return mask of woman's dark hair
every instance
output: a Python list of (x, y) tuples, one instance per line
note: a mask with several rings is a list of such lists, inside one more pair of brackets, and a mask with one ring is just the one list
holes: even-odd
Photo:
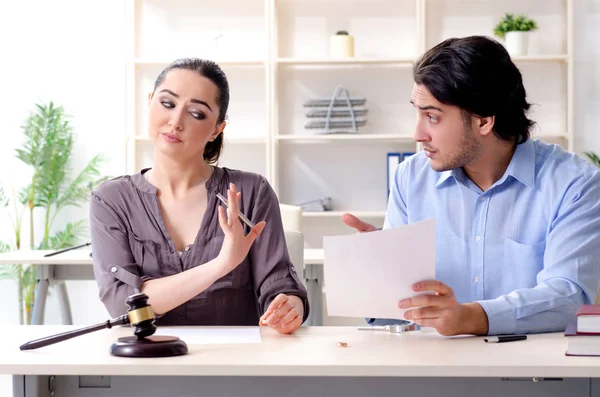
[(521, 73), (512, 61), (509, 54), (501, 44), (493, 39), (483, 36), (471, 36), (462, 38), (450, 38), (430, 49), (418, 61), (413, 69), (414, 80), (416, 84), (425, 86), (440, 103), (459, 107), (463, 113), (463, 117), (469, 118), (473, 114), (482, 117), (495, 116), (494, 133), (501, 139), (521, 144), (529, 138), (531, 128), (535, 123), (526, 116), (531, 105), (526, 100), (526, 92), (523, 85)]
[[(154, 91), (162, 83), (168, 72), (174, 69), (181, 69), (193, 71), (213, 82), (217, 86), (218, 94), (216, 100), (219, 106), (219, 112), (217, 124), (222, 123), (226, 119), (230, 97), (229, 84), (226, 75), (220, 67), (213, 61), (195, 58), (182, 58), (174, 61), (159, 74), (154, 85)], [(223, 133), (221, 133), (212, 142), (208, 142), (203, 153), (203, 158), (207, 163), (212, 164), (217, 162), (221, 153), (223, 146)]]

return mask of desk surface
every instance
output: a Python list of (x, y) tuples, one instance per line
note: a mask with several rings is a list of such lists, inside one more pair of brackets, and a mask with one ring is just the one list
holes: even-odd
[[(391, 334), (383, 332), (359, 331), (354, 327), (303, 327), (292, 335), (280, 335), (268, 328), (261, 328), (262, 343), (223, 345), (189, 345), (189, 352), (186, 356), (166, 358), (123, 358), (111, 356), (108, 352), (110, 344), (120, 336), (132, 335), (132, 329), (120, 327), (99, 331), (35, 350), (22, 352), (18, 349), (19, 345), (30, 340), (77, 328), (73, 326), (5, 326), (0, 341), (0, 373), (40, 375), (44, 374), (65, 375), (135, 375), (158, 376), (178, 375), (197, 376), (329, 376), (458, 377), (600, 377), (600, 359), (589, 357), (568, 357), (564, 355), (567, 344), (566, 338), (560, 333), (531, 335), (527, 341), (495, 344), (485, 344), (482, 337), (443, 337), (431, 330), (404, 334)], [(335, 346), (338, 341), (347, 341), (348, 347), (342, 348)]]
[(55, 251), (53, 250), (24, 250), (8, 252), (0, 254), (0, 265), (7, 264), (27, 264), (50, 265), (89, 265), (93, 264), (90, 254), (91, 250), (89, 249), (77, 249), (75, 250), (69, 251), (49, 257), (44, 257), (44, 255)]
[[(42, 265), (91, 265), (93, 262), (90, 256), (91, 249), (77, 249), (59, 254), (49, 257), (44, 257), (44, 255), (54, 251), (48, 250), (25, 250), (9, 252), (0, 254), (0, 265), (7, 264), (30, 264), (32, 263)], [(304, 264), (310, 264), (323, 265), (323, 249), (304, 249)]]

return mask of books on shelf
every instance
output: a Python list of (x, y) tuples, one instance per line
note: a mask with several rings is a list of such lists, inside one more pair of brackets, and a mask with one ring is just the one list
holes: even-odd
[(395, 175), (395, 171), (398, 166), (402, 160), (401, 159), (401, 154), (398, 152), (392, 152), (387, 154), (387, 195), (388, 199), (392, 188), (394, 181)]

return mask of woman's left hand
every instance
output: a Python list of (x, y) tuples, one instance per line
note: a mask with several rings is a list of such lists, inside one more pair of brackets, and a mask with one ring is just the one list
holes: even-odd
[(304, 306), (301, 299), (294, 295), (279, 294), (271, 303), (268, 309), (261, 317), (259, 321), (259, 325), (267, 325), (276, 330), (281, 334), (288, 334), (293, 332), (301, 326), (304, 312)]

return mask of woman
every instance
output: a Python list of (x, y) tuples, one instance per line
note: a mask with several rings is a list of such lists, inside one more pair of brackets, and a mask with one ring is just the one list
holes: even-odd
[[(159, 75), (149, 102), (149, 133), (154, 145), (154, 167), (132, 175), (122, 176), (104, 183), (92, 193), (90, 208), (90, 222), (95, 274), (102, 300), (112, 317), (126, 313), (125, 298), (138, 290), (146, 294), (162, 325), (267, 325), (282, 333), (290, 333), (297, 329), (307, 317), (309, 309), (306, 290), (297, 275), (288, 255), (277, 197), (268, 182), (260, 175), (213, 166), (220, 156), (229, 100), (229, 86), (225, 74), (214, 62), (197, 59), (182, 59), (174, 62)], [(257, 224), (251, 229), (239, 221), (238, 210)], [(226, 211), (217, 198), (217, 192), (228, 198), (229, 207)]]

